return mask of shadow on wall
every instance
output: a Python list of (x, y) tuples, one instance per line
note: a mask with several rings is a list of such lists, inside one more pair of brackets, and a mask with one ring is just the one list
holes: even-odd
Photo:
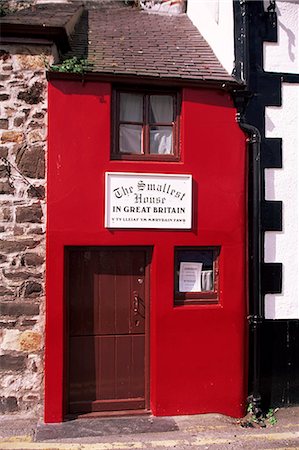
[(281, 29), (286, 33), (288, 41), (288, 54), (291, 61), (294, 62), (296, 57), (295, 53), (296, 45), (296, 38), (294, 33), (288, 28), (283, 24), (281, 20), (279, 20), (281, 18), (282, 14), (278, 6), (276, 4), (276, 11), (278, 19), (279, 24), (279, 29)]

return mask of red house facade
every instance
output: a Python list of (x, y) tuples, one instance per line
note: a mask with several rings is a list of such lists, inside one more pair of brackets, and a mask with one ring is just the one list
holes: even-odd
[[(113, 87), (112, 83), (53, 80), (49, 84), (49, 117), (47, 257), (47, 306), (45, 388), (45, 422), (58, 422), (73, 414), (130, 410), (150, 411), (155, 415), (189, 414), (215, 411), (234, 416), (243, 416), (246, 395), (246, 157), (244, 136), (235, 121), (235, 110), (229, 95), (217, 89), (187, 88), (178, 89), (181, 95), (179, 152), (177, 160), (156, 159), (127, 159), (124, 153), (120, 159), (114, 159), (111, 141), (112, 131)], [(105, 227), (105, 192), (108, 188), (104, 178), (106, 173), (135, 174), (142, 182), (148, 173), (153, 184), (156, 175), (165, 174), (167, 185), (173, 185), (173, 175), (190, 175), (192, 180), (190, 229), (154, 227)], [(183, 270), (182, 263), (195, 263), (201, 265), (201, 282), (204, 272), (212, 273), (212, 285), (194, 288), (177, 286), (178, 272)], [(165, 219), (172, 214), (164, 212)]]

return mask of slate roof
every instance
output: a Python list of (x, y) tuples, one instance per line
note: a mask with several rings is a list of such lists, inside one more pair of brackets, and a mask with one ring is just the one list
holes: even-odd
[(97, 2), (85, 2), (85, 7), (83, 13), (80, 5), (76, 2), (71, 4), (52, 4), (40, 5), (0, 19), (2, 23), (26, 24), (33, 26), (39, 24), (48, 29), (58, 27), (64, 29), (73, 21), (71, 17), (76, 17), (77, 24), (70, 40), (70, 51), (64, 57), (76, 56), (86, 58), (93, 63), (91, 68), (92, 72), (103, 74), (144, 76), (156, 79), (191, 80), (234, 82), (234, 78), (228, 74), (219, 62), (210, 47), (193, 24), (186, 14), (175, 15), (159, 14), (146, 11), (130, 6), (126, 6), (119, 0), (101, 0)]
[(0, 23), (1, 37), (9, 38), (13, 37), (22, 38), (29, 37), (42, 39), (43, 38), (54, 40), (63, 51), (67, 51), (70, 47), (69, 43), (70, 37), (84, 10), (83, 5), (70, 3), (70, 4), (43, 4), (20, 10), (16, 12), (0, 18)]

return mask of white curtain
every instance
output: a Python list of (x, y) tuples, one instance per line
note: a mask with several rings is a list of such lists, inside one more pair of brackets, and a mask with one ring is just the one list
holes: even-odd
[(173, 97), (166, 95), (150, 95), (150, 123), (169, 123), (169, 124), (173, 122)]
[(164, 127), (160, 126), (150, 130), (150, 154), (173, 154), (172, 135), (172, 127)]
[(120, 96), (120, 121), (131, 122), (143, 122), (143, 97), (141, 94), (121, 93)]
[(122, 124), (120, 125), (119, 142), (119, 151), (123, 153), (141, 153), (141, 133), (142, 127), (138, 125)]

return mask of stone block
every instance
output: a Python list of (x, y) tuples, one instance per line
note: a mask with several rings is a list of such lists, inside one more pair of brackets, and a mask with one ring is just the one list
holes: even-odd
[(4, 101), (9, 100), (10, 96), (9, 94), (0, 94), (0, 101)]
[(10, 182), (11, 181), (5, 180), (7, 181), (0, 181), (0, 194), (13, 194), (15, 190), (13, 186)]
[(8, 154), (8, 147), (6, 147), (2, 146), (1, 148), (0, 146), (0, 158), (7, 158)]
[(10, 117), (9, 118), (15, 115), (16, 111), (16, 109), (11, 107), (5, 107), (6, 117)]
[(15, 328), (17, 324), (17, 319), (1, 319), (0, 322), (0, 329), (6, 328), (7, 329), (11, 328)]
[(40, 242), (40, 240), (28, 239), (13, 240), (9, 240), (3, 239), (4, 240), (0, 240), (0, 247), (2, 252), (5, 253), (15, 253), (29, 249), (32, 249), (36, 247)]
[(25, 108), (22, 110), (25, 116), (25, 119), (27, 119), (30, 113), (30, 108)]
[(0, 412), (1, 414), (10, 413), (14, 412), (18, 410), (18, 405), (16, 397), (11, 396), (7, 397), (1, 396), (0, 399)]
[[(0, 221), (8, 222), (12, 220), (12, 212), (11, 208), (0, 205)], [(1, 251), (2, 249), (2, 248), (0, 245)], [(0, 244), (1, 245), (1, 242)]]
[(8, 355), (0, 355), (0, 370), (24, 370), (26, 367), (26, 356), (22, 355), (18, 356)]
[(29, 177), (29, 178), (40, 179), (45, 177), (45, 153), (43, 147), (39, 146), (34, 146), (36, 147), (26, 148), (27, 149), (22, 148), (17, 152), (16, 159), (17, 166), (23, 175)]
[(0, 129), (5, 129), (7, 130), (8, 128), (8, 123), (9, 125), (8, 120), (9, 119), (0, 119)]
[(43, 141), (43, 137), (41, 133), (37, 130), (33, 130), (28, 133), (28, 140), (30, 144), (34, 144), (39, 143)]
[(45, 234), (45, 230), (42, 228), (36, 227), (38, 228), (35, 228), (31, 230), (32, 234), (38, 235), (42, 235)]
[(45, 115), (43, 112), (36, 112), (32, 117), (35, 119), (43, 119)]
[(2, 60), (4, 62), (10, 59), (11, 57), (10, 53), (7, 51), (3, 49), (1, 49), (0, 52), (0, 60)]
[[(3, 270), (3, 275), (8, 279), (14, 281), (21, 281), (28, 280), (31, 276), (32, 278), (32, 273), (16, 269), (16, 270), (11, 271), (5, 270)], [(40, 279), (41, 275), (39, 274), (35, 274), (34, 277), (39, 277)]]
[(32, 352), (36, 352), (40, 350), (42, 342), (42, 337), (40, 333), (31, 331), (26, 331), (21, 334), (19, 342), (20, 342), (20, 347), (21, 351)]
[(41, 265), (44, 263), (45, 259), (44, 257), (39, 255), (35, 253), (26, 253), (22, 258), (22, 260), (23, 264), (29, 267), (36, 267)]
[(26, 318), (21, 320), (20, 325), (22, 327), (28, 327), (32, 328), (36, 325), (37, 321), (33, 319), (28, 319)]
[[(2, 254), (0, 254), (0, 264), (7, 262), (7, 256)], [(1, 285), (0, 287), (0, 296), (1, 294)]]
[(31, 105), (40, 103), (43, 99), (44, 88), (44, 84), (40, 82), (35, 82), (32, 86), (27, 89), (27, 90), (19, 92), (17, 98)]
[(37, 129), (41, 128), (42, 124), (41, 124), (38, 122), (32, 120), (29, 124), (28, 127), (28, 128), (33, 129)]
[(43, 289), (41, 284), (34, 281), (29, 281), (27, 282), (26, 282), (24, 288), (23, 286), (24, 297), (27, 298), (35, 298), (39, 296), (42, 293)]
[(17, 56), (17, 58), (18, 62), (22, 70), (29, 70), (44, 69), (45, 67), (44, 56), (40, 55), (41, 54), (36, 55), (28, 54), (21, 54)]
[(3, 65), (2, 68), (4, 71), (9, 71), (13, 70), (13, 66), (9, 64), (5, 64), (7, 65)]
[(5, 351), (19, 351), (21, 350), (20, 343), (20, 331), (15, 329), (10, 329), (8, 330), (4, 330), (3, 333), (1, 345), (1, 349)]
[(9, 168), (8, 164), (0, 164), (0, 178), (7, 177), (9, 173)]
[[(14, 296), (14, 291), (2, 285), (0, 285), (0, 297), (10, 297)], [(1, 256), (3, 256), (2, 254)]]
[(45, 197), (45, 187), (43, 186), (30, 186), (27, 191), (29, 197), (31, 198), (35, 198), (44, 199)]
[(23, 125), (25, 120), (24, 117), (16, 117), (14, 120), (14, 125), (15, 127), (19, 127), (19, 126)]
[(19, 226), (15, 226), (13, 230), (14, 237), (15, 236), (19, 236), (24, 235), (25, 232), (23, 227)]
[(39, 203), (35, 203), (35, 204), (29, 206), (25, 206), (19, 207), (16, 210), (16, 222), (19, 223), (29, 222), (30, 223), (41, 223), (42, 221), (43, 214), (42, 209)]
[(14, 131), (5, 131), (7, 132), (3, 132), (1, 138), (1, 142), (4, 143), (14, 142), (20, 144), (22, 144), (24, 141), (24, 135), (22, 132)]
[(24, 316), (35, 316), (39, 314), (39, 305), (35, 303), (23, 302), (18, 302), (12, 301), (14, 302), (4, 302), (0, 303), (0, 315), (5, 316), (17, 316), (15, 317)]

